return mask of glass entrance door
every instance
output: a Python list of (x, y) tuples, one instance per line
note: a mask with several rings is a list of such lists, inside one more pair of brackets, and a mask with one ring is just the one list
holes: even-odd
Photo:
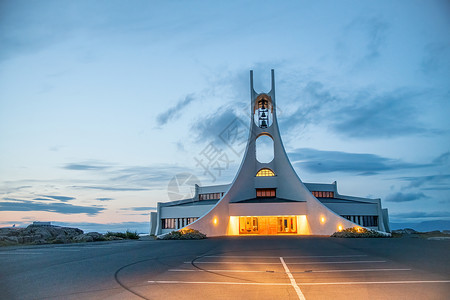
[(273, 216), (240, 216), (239, 219), (239, 234), (258, 234), (262, 235), (285, 234), (293, 234), (297, 233), (297, 216), (279, 216), (281, 217)]

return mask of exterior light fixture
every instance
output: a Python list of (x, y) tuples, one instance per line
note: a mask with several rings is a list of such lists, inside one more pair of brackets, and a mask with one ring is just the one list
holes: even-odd
[(342, 231), (343, 229), (342, 225), (339, 225), (338, 227), (338, 231)]
[(325, 223), (326, 220), (325, 217), (321, 217), (321, 222), (322, 224)]
[(218, 220), (216, 216), (213, 220), (213, 224), (216, 225), (218, 224)]

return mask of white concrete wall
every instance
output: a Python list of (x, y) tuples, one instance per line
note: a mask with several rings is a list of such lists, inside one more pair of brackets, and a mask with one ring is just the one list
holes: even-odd
[(287, 203), (230, 203), (229, 208), (229, 216), (272, 216), (307, 215), (307, 207), (306, 203), (298, 202), (291, 202)]

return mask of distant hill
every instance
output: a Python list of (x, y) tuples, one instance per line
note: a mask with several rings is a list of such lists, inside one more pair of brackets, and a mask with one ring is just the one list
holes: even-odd
[(418, 223), (390, 223), (391, 230), (402, 229), (407, 228), (411, 228), (417, 231), (422, 232), (438, 230), (442, 231), (443, 230), (450, 230), (450, 220), (437, 220), (435, 221), (425, 221)]

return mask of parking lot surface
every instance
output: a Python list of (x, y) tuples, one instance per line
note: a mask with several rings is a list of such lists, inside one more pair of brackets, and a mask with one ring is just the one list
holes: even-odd
[(343, 239), (316, 237), (270, 236), (215, 238), (196, 241), (134, 241), (114, 243), (94, 243), (71, 245), (0, 248), (0, 293), (7, 299), (95, 299), (99, 298), (116, 299), (413, 299), (450, 299), (450, 275), (449, 258), (450, 242), (420, 239)]

